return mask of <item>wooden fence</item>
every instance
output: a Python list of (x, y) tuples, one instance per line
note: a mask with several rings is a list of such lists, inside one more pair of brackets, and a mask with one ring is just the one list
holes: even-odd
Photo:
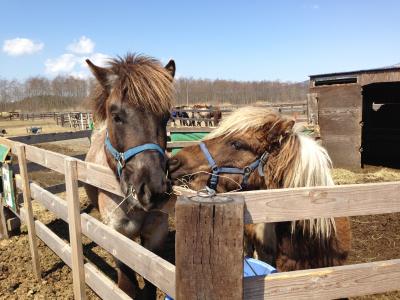
[[(176, 266), (168, 262), (90, 216), (79, 211), (79, 198), (77, 194), (77, 181), (91, 185), (121, 196), (120, 186), (111, 170), (107, 168), (8, 139), (0, 138), (0, 143), (11, 147), (12, 153), (18, 156), (20, 172), (16, 177), (16, 184), (24, 193), (24, 207), (20, 210), (22, 220), (28, 225), (29, 239), (35, 273), (40, 277), (40, 269), (35, 236), (39, 237), (68, 265), (72, 267), (75, 299), (84, 299), (83, 281), (104, 299), (127, 299), (127, 295), (117, 288), (115, 284), (90, 262), (84, 264), (80, 236), (83, 234), (168, 294), (177, 299), (199, 298), (204, 299), (291, 299), (338, 298), (400, 290), (400, 259), (281, 273), (243, 279), (243, 224), (265, 222), (289, 221), (313, 217), (352, 216), (400, 212), (400, 182), (394, 182), (338, 186), (284, 189), (221, 194), (214, 198), (200, 197), (178, 188), (183, 194), (176, 202)], [(27, 160), (65, 175), (67, 191), (67, 202), (34, 183), (28, 182)], [(71, 246), (62, 240), (38, 220), (34, 220), (30, 199), (36, 199), (39, 203), (69, 224), (71, 240)]]

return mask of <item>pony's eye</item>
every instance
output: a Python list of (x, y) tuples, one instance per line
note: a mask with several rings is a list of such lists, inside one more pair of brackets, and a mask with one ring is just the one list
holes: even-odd
[(239, 141), (233, 141), (231, 144), (231, 145), (235, 150), (239, 150), (243, 148), (243, 143)]
[(112, 114), (113, 121), (118, 124), (122, 124), (123, 122), (119, 115), (117, 114)]

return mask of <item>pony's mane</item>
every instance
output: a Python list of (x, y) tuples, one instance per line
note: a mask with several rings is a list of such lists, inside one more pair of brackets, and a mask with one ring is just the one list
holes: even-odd
[[(115, 58), (108, 61), (107, 68), (110, 74), (111, 93), (120, 99), (128, 101), (133, 105), (141, 107), (160, 115), (168, 113), (172, 106), (172, 102), (174, 91), (171, 74), (162, 65), (159, 61), (154, 58), (139, 54), (127, 54), (124, 58), (120, 57)], [(94, 92), (89, 99), (95, 106), (95, 118), (101, 120), (105, 120), (106, 116), (106, 100), (110, 93), (98, 84), (97, 85)]]
[[(332, 162), (326, 150), (311, 138), (306, 136), (300, 132), (302, 128), (295, 126), (292, 133), (287, 137), (274, 161), (274, 166), (267, 170), (268, 174), (274, 182), (280, 183), (280, 188), (308, 187), (315, 186), (330, 186), (334, 184), (331, 174)], [(223, 119), (219, 127), (206, 136), (205, 140), (217, 138), (225, 139), (235, 135), (243, 135), (249, 132), (256, 132), (265, 128), (272, 129), (277, 122), (283, 118), (278, 112), (269, 108), (257, 107), (243, 107), (235, 111), (227, 117)], [(306, 220), (292, 222), (292, 231), (294, 231), (298, 225), (302, 227), (304, 233), (308, 232), (310, 235), (323, 239), (329, 238), (336, 230), (334, 218), (317, 218)]]
[(222, 120), (219, 126), (204, 138), (204, 140), (208, 140), (216, 138), (227, 138), (233, 135), (240, 135), (245, 133), (249, 131), (257, 131), (268, 123), (274, 122), (281, 117), (276, 111), (269, 108), (261, 107), (249, 107), (251, 106), (237, 109), (231, 114), (227, 117)]
[[(276, 169), (273, 175), (276, 181), (280, 179), (284, 188), (306, 187), (319, 186), (332, 186), (334, 183), (331, 174), (332, 162), (325, 148), (321, 146), (313, 139), (303, 134), (295, 129), (292, 135), (290, 135), (280, 150), (275, 163)], [(334, 218), (315, 218), (306, 220), (292, 221), (292, 233), (296, 231), (296, 226), (302, 227), (304, 233), (308, 232), (312, 236), (322, 239), (328, 239), (336, 230)]]

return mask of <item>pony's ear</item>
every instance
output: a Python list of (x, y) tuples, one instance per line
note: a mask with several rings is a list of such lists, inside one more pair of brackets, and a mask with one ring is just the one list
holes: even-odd
[(266, 139), (270, 146), (271, 145), (277, 143), (281, 144), (280, 143), (282, 139), (292, 133), (293, 125), (294, 127), (295, 121), (293, 120), (281, 120), (277, 122), (267, 131), (267, 135)]
[(172, 78), (174, 78), (176, 69), (176, 66), (174, 60), (171, 59), (164, 68), (168, 71)]
[(97, 66), (94, 64), (88, 59), (86, 59), (86, 63), (87, 63), (92, 73), (103, 88), (109, 88), (112, 84), (112, 83), (115, 79), (116, 75), (111, 74), (111, 73), (108, 69)]

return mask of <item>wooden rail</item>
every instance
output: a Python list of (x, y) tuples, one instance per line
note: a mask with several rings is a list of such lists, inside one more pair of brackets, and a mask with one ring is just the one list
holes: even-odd
[[(116, 284), (101, 272), (91, 263), (88, 262), (84, 264), (85, 280), (89, 287), (91, 287), (95, 293), (99, 295), (103, 299), (129, 300), (132, 299), (116, 286)], [(36, 219), (35, 224), (36, 234), (47, 246), (61, 258), (64, 263), (70, 267), (72, 267), (72, 258), (71, 247), (53, 232), (44, 224)], [(26, 213), (24, 209), (21, 209), (21, 220), (26, 219)]]
[[(400, 182), (367, 184), (257, 191), (236, 193), (243, 198), (245, 204), (243, 218), (231, 211), (231, 205), (225, 204), (221, 215), (216, 205), (210, 211), (205, 204), (191, 210), (191, 214), (177, 214), (177, 224), (193, 224), (204, 219), (204, 227), (194, 226), (180, 226), (177, 232), (177, 245), (181, 245), (186, 235), (186, 244), (189, 237), (193, 239), (192, 247), (179, 247), (179, 259), (192, 257), (194, 264), (189, 266), (196, 272), (192, 280), (199, 280), (194, 290), (182, 284), (184, 260), (177, 264), (177, 268), (146, 249), (86, 214), (79, 214), (82, 233), (171, 296), (185, 299), (197, 291), (200, 286), (208, 291), (198, 291), (203, 295), (215, 295), (220, 282), (237, 282), (238, 260), (227, 254), (221, 258), (219, 255), (225, 245), (232, 247), (242, 247), (241, 240), (228, 237), (240, 237), (241, 226), (225, 227), (224, 222), (231, 224), (236, 220), (241, 224), (247, 223), (288, 221), (315, 217), (348, 216), (400, 212), (400, 204), (398, 197), (400, 190)], [(241, 280), (244, 287), (244, 298), (249, 299), (283, 299), (337, 298), (389, 291), (400, 289), (400, 259), (386, 261), (275, 274), (264, 277), (258, 277)], [(120, 186), (111, 170), (101, 166), (73, 159), (76, 165), (75, 179), (95, 186), (121, 196)], [(23, 144), (28, 159), (65, 175), (64, 161), (72, 159), (67, 156)], [(70, 220), (67, 211), (67, 202), (33, 183), (29, 184), (31, 197), (36, 200), (64, 220)], [(61, 247), (60, 239), (43, 237), (44, 229), (35, 221), (35, 228), (40, 228), (36, 234), (50, 243), (57, 244), (53, 248)], [(235, 266), (229, 276), (215, 267), (229, 261), (234, 262)], [(0, 138), (0, 143), (10, 145), (14, 154), (21, 145), (17, 142)], [(236, 293), (229, 293), (229, 289), (240, 289), (240, 283), (226, 285), (226, 292), (234, 298), (238, 297)], [(218, 227), (224, 228), (223, 233), (209, 235)], [(22, 187), (23, 179), (17, 175), (16, 180), (18, 188)], [(219, 196), (229, 198), (233, 194), (227, 193)], [(198, 249), (194, 257), (192, 249)], [(69, 251), (66, 259), (72, 259)], [(220, 261), (210, 259), (217, 256)], [(205, 237), (216, 239), (208, 245), (211, 240)], [(229, 215), (236, 216), (230, 221)], [(240, 256), (240, 248), (235, 257)], [(88, 269), (85, 264), (85, 276)], [(208, 278), (214, 278), (213, 284)], [(226, 235), (226, 242), (221, 242)], [(179, 294), (175, 293), (179, 286)]]
[(400, 290), (400, 259), (384, 261), (324, 268), (308, 270), (304, 270), (272, 274), (265, 277), (244, 278), (244, 299), (291, 299), (295, 300), (300, 299), (335, 299), (347, 297), (360, 296), (397, 290)]
[[(241, 192), (246, 204), (245, 217), (245, 223), (276, 222), (303, 219), (312, 217), (351, 216), (385, 213), (400, 211), (400, 203), (397, 198), (400, 193), (400, 182), (387, 182), (383, 183), (374, 183), (324, 187), (282, 189)], [(121, 196), (120, 186), (112, 170), (103, 166), (77, 160), (78, 170), (78, 180)], [(64, 174), (63, 162), (68, 156), (30, 146), (26, 146), (27, 159), (35, 162), (60, 173)], [(0, 137), (0, 143), (5, 143), (11, 146), (15, 152), (15, 143)], [(377, 206), (377, 195), (381, 197)]]
[[(80, 215), (81, 223), (82, 233), (97, 244), (106, 250), (115, 257), (136, 271), (148, 280), (157, 286), (162, 290), (172, 296), (175, 296), (175, 266), (156, 255), (135, 242), (126, 237), (87, 214), (83, 213)], [(35, 183), (30, 183), (32, 198), (36, 200), (47, 209), (55, 214), (61, 219), (68, 223), (68, 215), (67, 202), (46, 190)], [(22, 187), (21, 176), (16, 176), (16, 184), (18, 188)]]

